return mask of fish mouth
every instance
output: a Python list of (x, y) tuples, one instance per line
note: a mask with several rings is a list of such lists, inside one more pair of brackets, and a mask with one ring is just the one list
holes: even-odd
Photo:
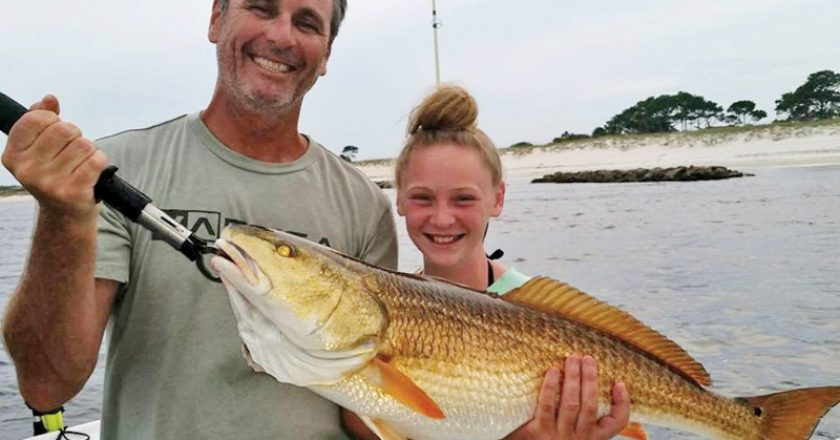
[(250, 257), (246, 251), (234, 243), (223, 238), (219, 238), (215, 243), (216, 248), (224, 255), (217, 255), (211, 258), (210, 263), (211, 267), (222, 280), (240, 288), (247, 288), (247, 290), (256, 293), (262, 293), (266, 292), (271, 288), (267, 278), (257, 265), (253, 258)]

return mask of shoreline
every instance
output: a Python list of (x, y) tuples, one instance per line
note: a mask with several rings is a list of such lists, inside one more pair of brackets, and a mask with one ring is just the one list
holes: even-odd
[[(500, 150), (505, 180), (509, 183), (523, 183), (535, 178), (560, 171), (566, 172), (688, 166), (722, 166), (740, 171), (766, 168), (840, 166), (840, 126), (829, 126), (779, 132), (700, 135), (693, 133), (623, 137), (598, 138), (552, 145), (520, 148), (508, 148)], [(358, 163), (357, 168), (374, 181), (393, 180), (393, 159)]]
[(27, 202), (34, 201), (34, 197), (30, 195), (10, 195), (6, 196), (0, 196), (0, 203), (8, 203)]
[[(721, 166), (740, 171), (771, 168), (840, 166), (840, 124), (797, 127), (755, 127), (750, 130), (723, 132), (682, 132), (662, 134), (614, 136), (586, 139), (542, 146), (500, 149), (505, 182), (510, 183), (528, 183), (533, 179), (557, 172), (570, 172), (604, 170), (625, 170), (639, 168), (663, 168), (685, 166)], [(392, 181), (394, 159), (355, 161), (355, 167), (373, 181)], [(0, 196), (0, 203), (33, 201), (32, 195), (17, 195)]]

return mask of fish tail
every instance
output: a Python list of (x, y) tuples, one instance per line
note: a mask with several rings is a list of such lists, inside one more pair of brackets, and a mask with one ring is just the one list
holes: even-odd
[(830, 387), (805, 388), (761, 396), (750, 397), (739, 399), (748, 403), (756, 416), (761, 418), (759, 429), (759, 439), (766, 440), (805, 440), (809, 439), (820, 420), (826, 413), (840, 401), (840, 386)]

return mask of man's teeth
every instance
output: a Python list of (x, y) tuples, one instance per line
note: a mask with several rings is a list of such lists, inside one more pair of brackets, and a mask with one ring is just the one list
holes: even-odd
[(259, 57), (253, 57), (254, 61), (259, 65), (264, 68), (271, 71), (281, 73), (287, 73), (292, 70), (289, 65), (272, 61), (265, 58)]

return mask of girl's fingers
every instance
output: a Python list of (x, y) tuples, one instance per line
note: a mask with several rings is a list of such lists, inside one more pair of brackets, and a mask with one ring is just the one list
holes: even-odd
[(537, 408), (534, 416), (534, 420), (539, 428), (543, 429), (554, 426), (556, 422), (558, 404), (560, 396), (560, 388), (561, 372), (558, 368), (553, 368), (548, 371), (544, 377), (538, 399)]
[(581, 374), (580, 393), (581, 405), (576, 424), (576, 432), (580, 438), (588, 439), (590, 434), (594, 429), (597, 421), (598, 401), (598, 373), (596, 361), (593, 357), (587, 355), (582, 358), (581, 365)]
[(560, 407), (557, 419), (558, 430), (563, 438), (572, 438), (576, 425), (581, 403), (580, 402), (581, 358), (577, 356), (569, 356), (566, 360), (563, 375), (563, 382), (560, 401)]

